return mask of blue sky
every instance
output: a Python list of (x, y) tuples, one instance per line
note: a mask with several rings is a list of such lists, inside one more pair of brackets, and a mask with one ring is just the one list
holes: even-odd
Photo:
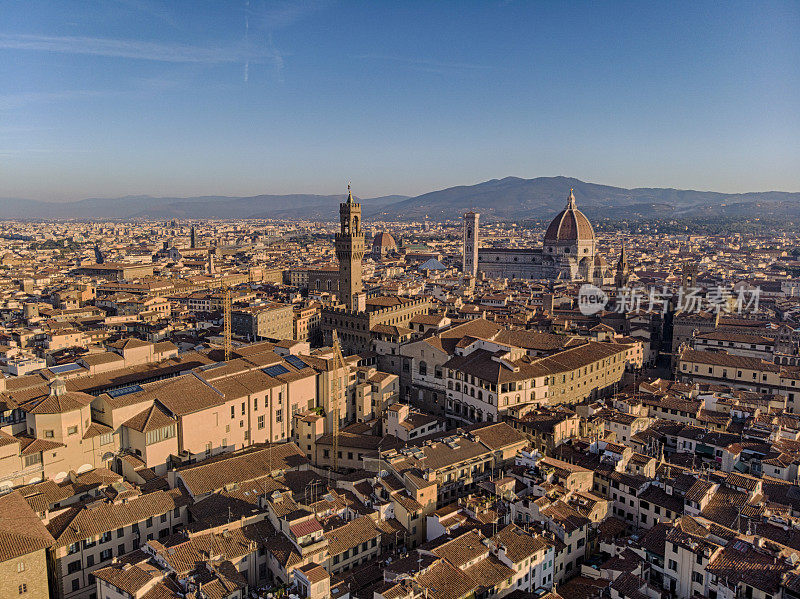
[(167, 195), (290, 193), (339, 193), (351, 179), (358, 195), (410, 194), (511, 175), (525, 177), (564, 175), (619, 186), (663, 186), (736, 192), (773, 189), (800, 190), (800, 2), (471, 2), (369, 2), (233, 0), (227, 2), (126, 0), (0, 1), (0, 196), (58, 200), (138, 194)]

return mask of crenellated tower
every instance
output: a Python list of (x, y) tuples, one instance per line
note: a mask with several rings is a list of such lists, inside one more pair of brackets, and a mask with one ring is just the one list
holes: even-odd
[(363, 289), (362, 276), (362, 261), (365, 250), (365, 238), (361, 228), (361, 207), (359, 203), (354, 202), (350, 185), (348, 185), (348, 197), (345, 203), (340, 204), (340, 232), (335, 235), (335, 245), (336, 255), (339, 262), (339, 300), (349, 310), (358, 310), (357, 294), (361, 294)]

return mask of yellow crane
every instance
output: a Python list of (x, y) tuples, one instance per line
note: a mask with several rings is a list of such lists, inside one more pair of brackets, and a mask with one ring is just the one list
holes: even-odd
[(331, 391), (332, 399), (331, 397), (332, 408), (331, 412), (332, 424), (332, 449), (333, 453), (332, 458), (332, 468), (335, 472), (338, 468), (339, 425), (341, 393), (345, 390), (347, 385), (340, 385), (340, 371), (345, 365), (338, 337), (337, 331), (335, 329), (332, 334), (334, 357), (334, 363), (333, 382)]
[(232, 345), (231, 318), (231, 289), (226, 281), (222, 286), (223, 295), (222, 293), (224, 320), (224, 357), (225, 361), (229, 361), (231, 357)]

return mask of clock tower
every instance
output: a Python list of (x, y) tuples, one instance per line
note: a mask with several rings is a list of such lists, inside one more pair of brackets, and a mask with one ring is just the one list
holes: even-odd
[(363, 289), (362, 276), (362, 261), (365, 249), (365, 238), (361, 228), (361, 209), (360, 204), (354, 202), (350, 185), (348, 185), (348, 197), (345, 203), (340, 204), (340, 232), (335, 235), (335, 249), (337, 258), (339, 262), (339, 301), (349, 310), (358, 310), (357, 294), (361, 294)]

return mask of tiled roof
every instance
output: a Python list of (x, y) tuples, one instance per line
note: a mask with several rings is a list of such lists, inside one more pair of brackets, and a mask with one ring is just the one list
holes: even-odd
[(523, 443), (527, 443), (527, 437), (523, 434), (504, 422), (487, 425), (478, 425), (470, 429), (470, 432), (482, 443), (494, 451), (500, 449), (507, 448), (515, 444)]
[(177, 423), (177, 422), (157, 400), (143, 411), (132, 417), (122, 424), (127, 428), (141, 432), (147, 432), (159, 429)]
[(309, 463), (306, 457), (293, 442), (264, 446), (224, 455), (178, 469), (176, 473), (193, 496), (197, 496), (224, 488), (228, 484), (253, 480), (285, 470), (298, 469)]
[(51, 546), (55, 542), (50, 533), (33, 510), (20, 493), (13, 492), (0, 497), (0, 562), (4, 562)]
[(124, 526), (143, 521), (150, 517), (162, 514), (188, 503), (188, 498), (176, 489), (168, 492), (158, 491), (118, 504), (102, 501), (98, 501), (93, 504), (70, 507), (60, 514), (51, 519), (47, 527), (51, 534), (55, 537), (57, 546), (65, 546)]
[(477, 531), (473, 530), (465, 533), (453, 539), (446, 541), (432, 550), (432, 553), (447, 560), (453, 565), (459, 568), (472, 561), (489, 552), (489, 548), (484, 544), (482, 535)]
[(325, 533), (324, 535), (328, 542), (328, 553), (332, 556), (338, 555), (349, 549), (375, 538), (380, 538), (382, 532), (371, 518), (363, 516), (353, 520), (342, 526)]
[(474, 592), (477, 586), (472, 579), (459, 569), (451, 565), (446, 560), (442, 560), (417, 577), (417, 581), (427, 590), (428, 599), (460, 599), (469, 595)]

